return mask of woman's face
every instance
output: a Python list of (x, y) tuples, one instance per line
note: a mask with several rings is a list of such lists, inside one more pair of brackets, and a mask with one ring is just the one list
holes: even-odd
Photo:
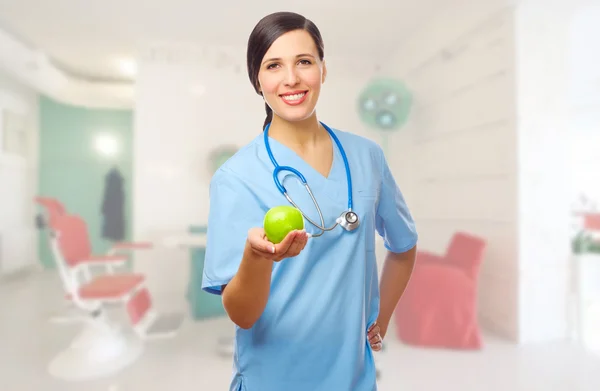
[(310, 117), (314, 112), (321, 88), (326, 76), (326, 68), (324, 63), (320, 61), (316, 45), (309, 33), (303, 30), (295, 30), (280, 36), (271, 46), (263, 58), (258, 75), (259, 86), (265, 100), (276, 115), (289, 122), (301, 121)]

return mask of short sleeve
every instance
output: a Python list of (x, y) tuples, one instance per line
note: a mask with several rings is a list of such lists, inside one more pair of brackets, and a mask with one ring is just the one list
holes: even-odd
[(376, 224), (377, 233), (382, 236), (386, 248), (395, 253), (401, 253), (409, 250), (416, 245), (418, 237), (416, 230), (415, 223), (402, 193), (397, 184), (392, 174), (382, 151), (381, 152), (382, 169), (381, 172), (381, 182), (379, 202), (377, 209)]
[(209, 193), (210, 200), (207, 233), (207, 239), (202, 282), (202, 289), (209, 293), (220, 295), (222, 291), (222, 286), (228, 284), (237, 272), (242, 259), (248, 231), (252, 227), (261, 226), (264, 214), (258, 201), (248, 184), (231, 172), (217, 171), (211, 181)]

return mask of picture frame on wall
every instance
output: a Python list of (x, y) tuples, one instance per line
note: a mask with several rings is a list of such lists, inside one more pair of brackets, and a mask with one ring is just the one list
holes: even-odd
[(2, 112), (1, 150), (3, 154), (25, 157), (27, 156), (28, 135), (27, 130), (27, 120), (26, 116), (15, 112), (5, 108)]

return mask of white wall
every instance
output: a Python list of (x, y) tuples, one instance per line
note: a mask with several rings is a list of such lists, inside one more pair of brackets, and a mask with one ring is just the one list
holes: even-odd
[[(241, 147), (261, 132), (265, 116), (263, 100), (254, 92), (247, 75), (244, 48), (205, 48), (167, 45), (151, 48), (141, 54), (136, 90), (134, 150), (134, 237), (158, 239), (167, 235), (187, 232), (190, 225), (206, 224), (208, 216), (208, 187), (211, 176), (208, 167), (208, 155), (213, 147), (223, 144), (233, 144)], [(360, 88), (366, 81), (368, 67), (360, 68), (356, 61), (345, 61), (327, 57), (328, 75), (318, 108), (319, 118), (331, 126), (360, 133), (362, 128), (355, 114), (355, 102)], [(151, 286), (158, 296), (174, 298), (168, 305), (182, 304), (189, 276), (187, 252), (179, 250), (160, 250), (146, 256), (136, 258), (136, 268), (149, 276)]]
[(569, 123), (572, 138), (571, 147), (573, 194), (574, 199), (583, 193), (594, 201), (600, 208), (600, 154), (599, 150), (600, 142), (600, 80), (600, 45), (597, 40), (600, 35), (600, 4), (589, 1), (587, 5), (583, 4), (575, 8), (570, 24), (568, 73)]
[(574, 3), (555, 1), (527, 0), (520, 3), (516, 10), (516, 54), (518, 95), (518, 137), (519, 239), (520, 286), (519, 299), (519, 339), (523, 342), (534, 342), (566, 338), (568, 324), (567, 295), (569, 276), (570, 245), (569, 236), (571, 191), (570, 187), (569, 146), (571, 129), (568, 118), (568, 93), (569, 33)]
[(518, 282), (516, 164), (514, 33), (512, 8), (490, 2), (476, 4), (472, 2), (461, 6), (457, 4), (434, 15), (397, 50), (385, 70), (405, 80), (415, 94), (415, 106), (407, 129), (391, 140), (390, 149), (395, 149), (402, 165), (395, 164), (393, 169), (406, 185), (407, 199), (414, 213), (420, 235), (419, 248), (443, 253), (454, 232), (461, 230), (482, 236), (489, 242), (480, 276), (479, 311), (482, 325), (513, 340), (518, 338)]
[[(517, 10), (519, 110), (519, 159), (520, 271), (520, 338), (523, 343), (565, 338), (568, 332), (573, 333), (572, 311), (575, 304), (568, 295), (575, 265), (570, 246), (571, 225), (575, 220), (571, 209), (582, 192), (598, 204), (600, 194), (600, 155), (597, 150), (600, 143), (598, 135), (600, 96), (598, 92), (600, 49), (598, 44), (600, 5), (595, 1), (581, 0), (571, 2), (528, 0), (521, 3)], [(598, 270), (583, 264), (583, 273), (589, 279), (597, 279)]]
[[(568, 64), (569, 80), (569, 125), (571, 140), (572, 182), (573, 200), (583, 193), (594, 202), (596, 211), (600, 210), (600, 68), (600, 46), (598, 38), (600, 34), (600, 4), (590, 2), (575, 9), (570, 28), (570, 60)], [(589, 344), (593, 344), (593, 338), (600, 342), (600, 325), (598, 315), (600, 311), (600, 260), (598, 256), (589, 255), (581, 259), (581, 298), (585, 309), (583, 320), (584, 326), (592, 333), (584, 335)], [(576, 233), (581, 221), (574, 220)]]
[[(38, 97), (34, 91), (20, 84), (6, 74), (0, 72), (0, 274), (9, 273), (37, 263), (37, 232), (34, 226), (34, 218), (36, 210), (33, 199), (36, 193), (37, 183), (37, 147), (39, 130), (38, 119)], [(6, 109), (14, 113), (26, 116), (28, 123), (28, 147), (27, 154), (23, 157), (4, 153), (3, 143), (4, 137), (4, 115)]]

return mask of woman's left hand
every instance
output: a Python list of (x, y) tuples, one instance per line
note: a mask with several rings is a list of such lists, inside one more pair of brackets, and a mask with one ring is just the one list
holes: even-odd
[(383, 340), (381, 327), (379, 325), (377, 321), (369, 327), (368, 331), (368, 335), (367, 337), (370, 345), (373, 351), (380, 351), (382, 348), (382, 342)]

